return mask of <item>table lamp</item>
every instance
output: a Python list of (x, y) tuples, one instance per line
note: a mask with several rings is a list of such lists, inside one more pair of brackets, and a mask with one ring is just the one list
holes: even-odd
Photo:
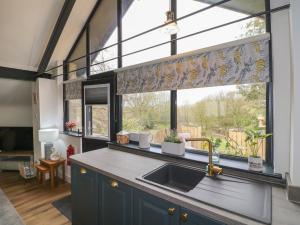
[[(42, 150), (42, 153), (43, 153), (46, 160), (50, 160), (50, 155), (52, 154), (53, 144), (52, 142), (58, 139), (59, 134), (59, 130), (54, 128), (52, 129), (42, 129), (38, 131), (39, 139), (39, 140), (41, 143), (45, 143), (44, 146), (44, 152)], [(43, 158), (43, 154), (42, 154), (42, 158)]]

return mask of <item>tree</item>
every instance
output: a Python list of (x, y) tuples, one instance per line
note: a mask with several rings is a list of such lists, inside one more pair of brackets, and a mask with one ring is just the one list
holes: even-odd
[(256, 18), (253, 19), (244, 26), (242, 28), (244, 31), (244, 33), (239, 36), (243, 38), (244, 38), (253, 36), (265, 33), (266, 31), (266, 26), (265, 19), (256, 17)]

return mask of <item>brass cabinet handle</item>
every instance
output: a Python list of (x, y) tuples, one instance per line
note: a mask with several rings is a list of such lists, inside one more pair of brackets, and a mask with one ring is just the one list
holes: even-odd
[(181, 222), (187, 222), (188, 218), (188, 214), (186, 213), (181, 213), (180, 218)]
[(172, 216), (172, 214), (173, 216), (175, 212), (175, 208), (168, 208), (168, 214)]
[(118, 182), (116, 181), (112, 181), (111, 183), (111, 187), (114, 188), (118, 188)]
[(86, 174), (87, 172), (88, 171), (84, 168), (80, 168), (80, 174)]

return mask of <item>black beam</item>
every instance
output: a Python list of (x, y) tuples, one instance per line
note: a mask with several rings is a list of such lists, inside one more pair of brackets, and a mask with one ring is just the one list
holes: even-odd
[[(23, 70), (19, 69), (3, 67), (0, 67), (0, 78), (4, 78), (20, 80), (34, 81), (35, 80), (36, 72), (34, 71)], [(52, 75), (48, 74), (44, 74), (40, 76), (46, 78), (47, 78)]]
[(76, 0), (65, 0), (65, 2), (59, 16), (52, 33), (49, 40), (48, 44), (42, 58), (38, 68), (38, 73), (41, 73), (45, 71), (47, 67), (55, 48), (60, 37), (64, 27), (68, 19)]

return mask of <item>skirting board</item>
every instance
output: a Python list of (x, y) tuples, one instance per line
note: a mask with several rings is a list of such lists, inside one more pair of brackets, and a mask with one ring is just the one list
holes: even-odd
[(298, 186), (294, 186), (291, 181), (291, 179), (289, 173), (286, 174), (287, 188), (287, 194), (288, 200), (295, 203), (300, 204), (300, 187)]

